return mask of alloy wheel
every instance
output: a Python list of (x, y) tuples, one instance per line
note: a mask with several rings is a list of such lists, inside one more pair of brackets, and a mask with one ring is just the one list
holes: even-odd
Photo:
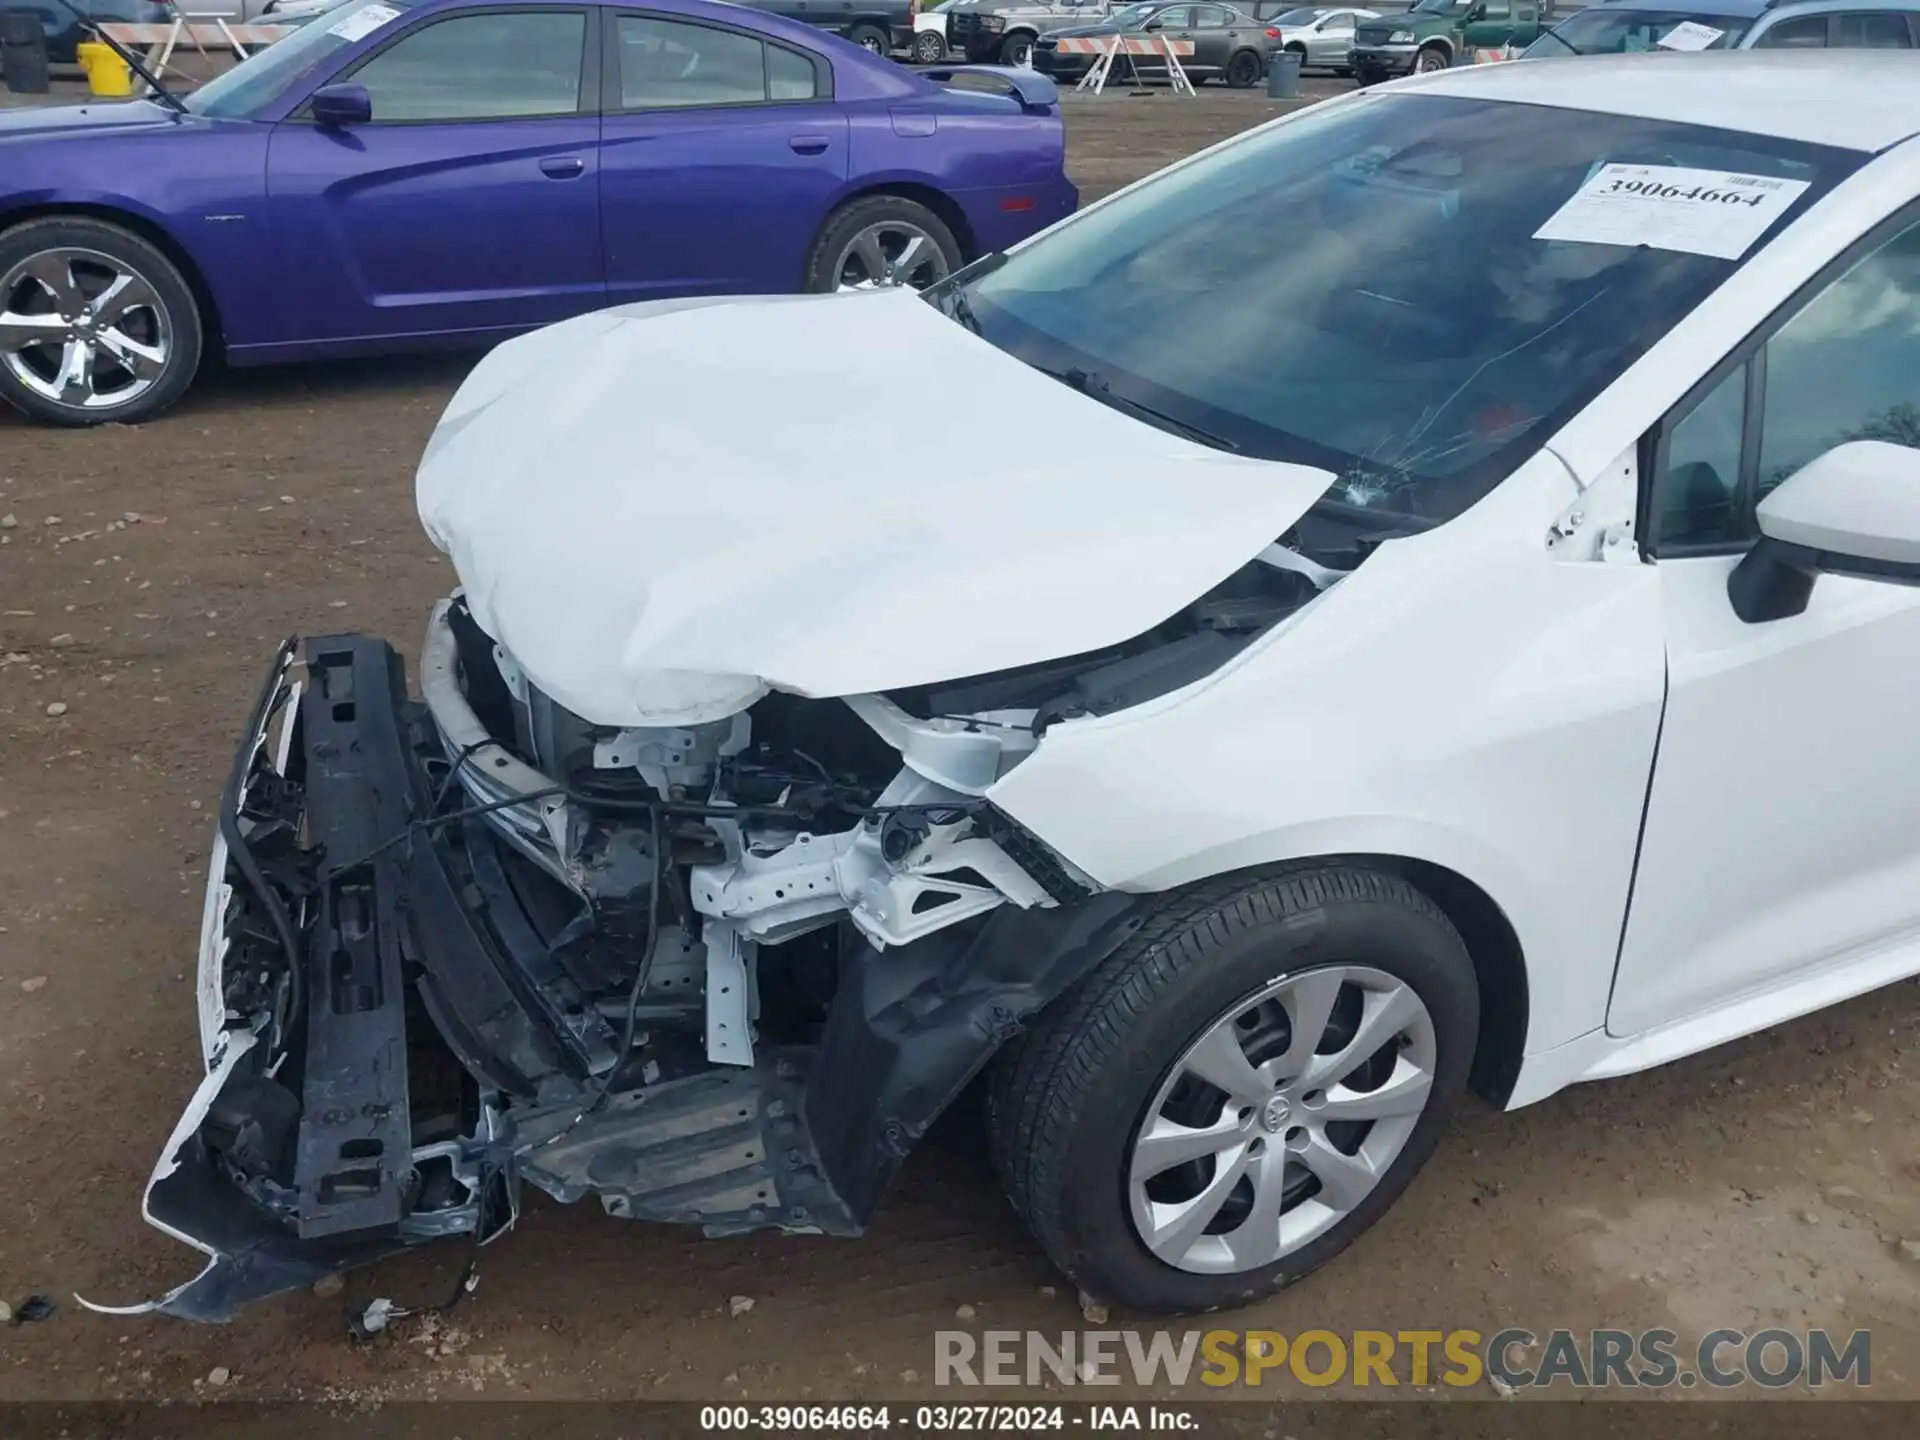
[(1209, 1023), (1168, 1072), (1145, 1115), (1129, 1153), (1128, 1198), (1135, 1230), (1150, 1251), (1170, 1267), (1198, 1273), (1238, 1273), (1263, 1268), (1313, 1242), (1363, 1204), (1412, 1136), (1432, 1090), (1437, 1052), (1435, 1025), (1420, 997), (1403, 980), (1371, 967), (1339, 964), (1286, 976), (1245, 997)]
[(923, 31), (915, 38), (915, 57), (922, 64), (936, 64), (946, 57), (946, 44), (932, 31)]
[(66, 247), (31, 254), (0, 276), (0, 363), (22, 385), (49, 402), (75, 410), (105, 411), (128, 405), (162, 379), (173, 351), (173, 330), (166, 308), (153, 284), (129, 264), (95, 250)]
[(934, 238), (914, 223), (896, 219), (883, 221), (858, 231), (844, 247), (832, 271), (838, 291), (864, 291), (906, 285), (920, 290), (946, 277), (950, 268), (946, 256)]
[(1250, 52), (1242, 52), (1232, 57), (1225, 75), (1228, 85), (1233, 88), (1250, 88), (1259, 82), (1262, 74), (1262, 63), (1259, 57)]

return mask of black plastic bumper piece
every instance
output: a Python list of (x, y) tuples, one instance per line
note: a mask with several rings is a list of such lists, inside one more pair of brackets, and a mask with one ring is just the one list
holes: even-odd
[[(219, 817), (230, 855), (226, 880), (250, 899), (254, 939), (270, 934), (290, 965), (302, 1006), (284, 1046), (267, 1031), (233, 1030), (156, 1168), (143, 1205), (147, 1219), (210, 1257), (201, 1275), (145, 1308), (196, 1320), (226, 1320), (239, 1305), (449, 1233), (444, 1216), (415, 1217), (412, 1085), (419, 1074), (445, 1075), (446, 1056), (422, 1057), (421, 1043), (442, 1047), (480, 1086), (525, 1096), (556, 1075), (570, 1088), (561, 1041), (520, 993), (526, 987), (489, 924), (494, 910), (469, 880), (470, 853), (424, 825), (439, 783), (428, 767), (441, 750), (421, 707), (408, 700), (400, 657), (381, 639), (353, 635), (310, 638), (301, 650), (307, 674), (287, 777), (267, 760), (264, 730), (293, 694), (293, 642), (279, 652), (243, 738)], [(305, 860), (294, 874), (284, 862), (284, 818), (262, 826), (263, 795), (300, 811)], [(506, 1164), (505, 1152), (469, 1158), (484, 1169)], [(248, 968), (238, 947), (226, 963)]]
[(1074, 904), (1026, 911), (1009, 905), (881, 954), (862, 943), (843, 973), (805, 1094), (803, 1119), (820, 1168), (857, 1224), (867, 1224), (904, 1158), (998, 1051), (1044, 1007), (1096, 968), (1145, 922), (1141, 896), (1105, 891)]
[(398, 848), (384, 843), (407, 832), (414, 806), (405, 768), (392, 762), (404, 753), (400, 714), (390, 698), (402, 684), (399, 660), (387, 646), (320, 640), (307, 646), (308, 685), (302, 703), (309, 835), (324, 855), (307, 963), (307, 1045), (294, 1177), (299, 1235), (308, 1239), (398, 1225), (406, 1211), (403, 1187), (411, 1161), (405, 1004), (401, 963)]
[(849, 1236), (863, 1232), (867, 1217), (852, 1214), (822, 1170), (805, 1118), (804, 1101), (814, 1051), (798, 1048), (763, 1052), (752, 1068), (721, 1067), (612, 1096), (585, 1117), (575, 1107), (521, 1119), (522, 1177), (566, 1203), (597, 1195), (608, 1213), (619, 1218), (699, 1225), (711, 1236), (775, 1227)]
[[(495, 917), (493, 904), (474, 875), (475, 859), (463, 846), (469, 833), (486, 846), (484, 832), (420, 827), (436, 797), (426, 761), (442, 756), (423, 707), (407, 699), (403, 663), (386, 641), (361, 635), (309, 639), (305, 653), (311, 676), (308, 716), (322, 710), (331, 730), (308, 730), (307, 769), (336, 785), (339, 807), (358, 811), (365, 822), (353, 827), (336, 811), (326, 870), (336, 887), (349, 881), (369, 887), (354, 892), (352, 924), (369, 919), (379, 928), (378, 942), (409, 962), (419, 1000), (454, 1056), (483, 1086), (527, 1099), (551, 1077), (584, 1073), (551, 1016), (552, 998), (538, 993), (527, 966), (546, 962), (544, 948), (533, 943), (524, 957), (506, 955), (504, 937), (525, 929)], [(385, 949), (377, 963), (371, 953), (330, 957), (345, 987), (329, 1017), (314, 1002), (314, 1023), (341, 1033), (339, 1004), (355, 1004), (369, 981), (389, 979)]]
[[(154, 1303), (133, 1307), (200, 1321), (227, 1320), (238, 1306), (404, 1248), (398, 1180), (409, 1157), (404, 1012), (391, 926), (376, 935), (334, 883), (321, 884), (315, 895), (317, 917), (296, 935), (282, 892), (268, 878), (291, 878), (255, 847), (275, 826), (258, 821), (262, 791), (283, 784), (264, 757), (268, 723), (291, 700), (291, 640), (278, 652), (249, 720), (222, 801), (219, 827), (229, 849), (228, 880), (246, 891), (266, 932), (272, 933), (306, 996), (304, 1080), (299, 1098), (262, 1072), (257, 1035), (233, 1031), (149, 1182), (142, 1209), (148, 1221), (193, 1244), (210, 1257), (201, 1274)], [(310, 771), (319, 800), (308, 813), (314, 832), (348, 844), (354, 828), (379, 822), (361, 815), (344, 769), (323, 763)], [(322, 749), (346, 754), (355, 749), (325, 697), (307, 691), (298, 722), (304, 738), (327, 735)], [(300, 1110), (293, 1189), (235, 1172), (269, 1170)]]
[(181, 1147), (172, 1172), (151, 1184), (145, 1202), (146, 1219), (178, 1236), (191, 1236), (197, 1246), (214, 1254), (199, 1276), (148, 1307), (132, 1307), (132, 1314), (148, 1308), (177, 1318), (205, 1322), (228, 1321), (240, 1306), (261, 1298), (310, 1285), (316, 1279), (382, 1258), (406, 1248), (407, 1242), (393, 1232), (305, 1240), (239, 1190), (196, 1136)]

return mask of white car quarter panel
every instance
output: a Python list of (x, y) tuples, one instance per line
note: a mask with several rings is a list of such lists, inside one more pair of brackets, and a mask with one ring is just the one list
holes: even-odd
[(1664, 684), (1657, 577), (1651, 566), (1561, 562), (1546, 549), (1545, 533), (1576, 493), (1559, 461), (1544, 451), (1467, 514), (1425, 535), (1386, 543), (1355, 572), (1218, 674), (1170, 697), (1109, 717), (1058, 724), (989, 797), (1090, 875), (1113, 887), (1149, 892), (1244, 868), (1318, 855), (1383, 852), (1444, 865), (1478, 884), (1505, 912), (1527, 956), (1530, 996), (1529, 1050), (1555, 1045), (1604, 1023)]

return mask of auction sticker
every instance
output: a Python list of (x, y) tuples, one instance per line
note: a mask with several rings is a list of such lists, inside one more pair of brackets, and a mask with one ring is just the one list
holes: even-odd
[(387, 5), (375, 3), (362, 6), (330, 25), (327, 31), (350, 43), (358, 41), (399, 16), (399, 11)]
[(1692, 21), (1683, 21), (1672, 28), (1656, 42), (1659, 48), (1689, 52), (1706, 50), (1725, 35), (1726, 31)]
[(1613, 164), (1601, 166), (1534, 234), (1535, 239), (1652, 248), (1731, 260), (1739, 258), (1809, 186), (1805, 181), (1684, 167)]

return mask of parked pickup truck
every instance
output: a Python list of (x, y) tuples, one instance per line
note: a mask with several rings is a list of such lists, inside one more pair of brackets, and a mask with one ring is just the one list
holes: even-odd
[(970, 63), (994, 63), (1019, 67), (1031, 63), (1033, 44), (1039, 36), (1061, 28), (1082, 25), (1105, 18), (1110, 8), (1106, 0), (954, 0), (942, 9), (947, 16), (948, 44), (956, 51), (963, 53)]
[(921, 7), (920, 0), (735, 0), (744, 5), (836, 33), (882, 57), (897, 50), (911, 51), (915, 38), (914, 21)]
[(1375, 84), (1394, 76), (1442, 70), (1474, 52), (1512, 48), (1516, 53), (1531, 43), (1552, 20), (1553, 0), (1418, 0), (1408, 12), (1362, 21), (1356, 27), (1350, 63), (1361, 86)]

